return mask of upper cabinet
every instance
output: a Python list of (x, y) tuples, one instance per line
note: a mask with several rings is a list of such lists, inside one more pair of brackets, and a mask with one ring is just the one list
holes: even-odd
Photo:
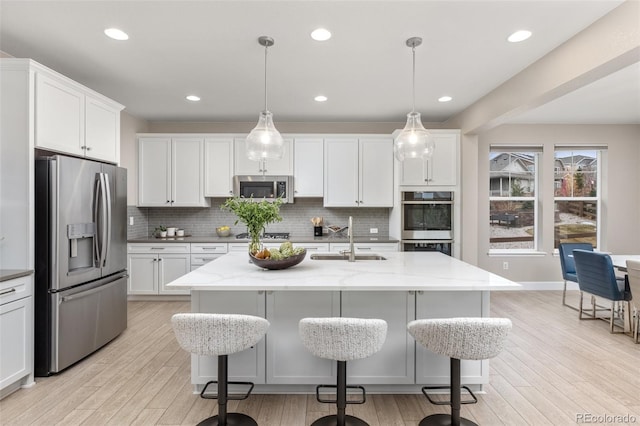
[(230, 137), (215, 138), (205, 138), (204, 143), (204, 186), (205, 197), (228, 197), (233, 195), (234, 156), (234, 140)]
[(115, 163), (119, 161), (120, 126), (120, 113), (122, 106), (62, 76), (38, 70), (35, 76), (35, 147)]
[(210, 205), (209, 200), (204, 197), (204, 138), (192, 137), (151, 137), (143, 136), (138, 139), (138, 206), (153, 207), (205, 207)]
[(430, 159), (407, 159), (400, 163), (400, 185), (439, 186), (452, 186), (457, 184), (460, 135), (458, 130), (430, 130), (433, 135), (435, 143), (435, 147), (433, 155)]
[(294, 138), (294, 197), (323, 197), (324, 179), (324, 140), (321, 138)]
[(393, 142), (391, 138), (381, 138), (367, 137), (358, 139), (354, 138), (345, 138), (325, 139), (324, 172), (324, 207), (393, 207)]
[(235, 148), (235, 158), (234, 162), (235, 166), (235, 175), (268, 175), (270, 176), (293, 175), (293, 139), (284, 138), (284, 154), (282, 159), (276, 160), (269, 159), (265, 161), (257, 161), (249, 160), (246, 154), (246, 138), (236, 138), (234, 142)]

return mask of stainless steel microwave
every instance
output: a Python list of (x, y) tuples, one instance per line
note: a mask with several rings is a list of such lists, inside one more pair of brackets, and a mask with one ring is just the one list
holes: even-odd
[(293, 176), (274, 176), (252, 175), (236, 175), (234, 178), (234, 195), (247, 198), (251, 197), (257, 200), (265, 199), (268, 201), (274, 201), (278, 198), (282, 198), (285, 203), (293, 203), (294, 199)]

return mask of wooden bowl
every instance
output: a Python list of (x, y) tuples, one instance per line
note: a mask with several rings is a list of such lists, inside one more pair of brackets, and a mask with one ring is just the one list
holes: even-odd
[(255, 258), (253, 255), (249, 254), (251, 260), (256, 266), (267, 269), (272, 270), (276, 270), (285, 269), (291, 267), (300, 263), (305, 258), (306, 254), (306, 248), (301, 254), (292, 256), (281, 260), (261, 259)]

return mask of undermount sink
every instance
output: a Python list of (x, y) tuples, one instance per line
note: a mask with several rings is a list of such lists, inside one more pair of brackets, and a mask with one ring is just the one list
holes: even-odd
[[(327, 254), (312, 254), (309, 259), (316, 260), (342, 260), (349, 261), (349, 254), (332, 253)], [(380, 255), (376, 254), (355, 254), (355, 260), (386, 260), (386, 258)]]

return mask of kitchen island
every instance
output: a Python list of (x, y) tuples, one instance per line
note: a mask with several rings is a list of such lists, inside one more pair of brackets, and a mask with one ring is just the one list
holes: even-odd
[[(229, 253), (170, 283), (168, 287), (191, 288), (192, 312), (238, 313), (255, 315), (267, 318), (271, 324), (265, 339), (253, 348), (229, 357), (230, 380), (253, 381), (258, 392), (312, 392), (315, 384), (335, 382), (335, 362), (314, 357), (304, 349), (298, 336), (298, 321), (304, 317), (323, 317), (332, 316), (382, 318), (388, 322), (387, 340), (382, 350), (370, 358), (349, 362), (348, 379), (350, 383), (365, 384), (370, 392), (418, 392), (423, 384), (447, 384), (449, 380), (448, 359), (431, 353), (415, 343), (406, 331), (406, 324), (413, 319), (464, 316), (489, 317), (489, 293), (493, 290), (514, 290), (520, 288), (518, 284), (441, 253), (409, 252), (389, 252), (383, 254), (386, 260), (359, 260), (355, 262), (340, 260), (312, 260), (309, 255), (301, 264), (285, 270), (264, 270), (250, 263), (246, 253)], [(462, 361), (462, 383), (478, 388), (488, 381), (488, 361)], [(216, 359), (192, 355), (192, 383), (199, 386), (216, 377)]]

